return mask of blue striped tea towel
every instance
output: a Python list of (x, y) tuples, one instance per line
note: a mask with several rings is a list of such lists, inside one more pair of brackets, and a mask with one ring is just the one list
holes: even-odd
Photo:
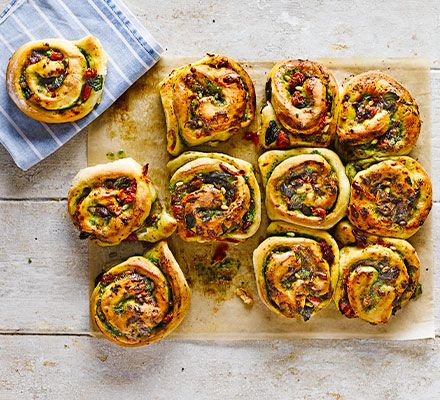
[[(160, 46), (120, 0), (13, 0), (0, 15), (0, 78), (3, 82), (3, 89), (0, 95), (0, 141), (21, 169), (26, 170), (50, 155), (96, 118), (104, 111), (142, 75), (158, 61), (162, 50)], [(59, 37), (71, 40), (76, 40), (90, 34), (97, 37), (101, 42), (108, 56), (108, 70), (102, 102), (88, 116), (73, 123), (57, 124), (46, 124), (31, 119), (21, 112), (9, 98), (5, 84), (5, 75), (9, 58), (17, 48), (28, 41)]]

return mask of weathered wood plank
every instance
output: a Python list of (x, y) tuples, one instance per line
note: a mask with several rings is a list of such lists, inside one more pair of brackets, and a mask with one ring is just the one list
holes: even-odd
[(85, 337), (0, 336), (0, 399), (9, 400), (20, 398), (49, 399), (70, 398), (88, 399), (95, 398), (120, 399), (122, 394), (124, 398), (181, 399), (259, 399), (266, 398), (283, 399), (328, 400), (361, 399), (438, 399), (440, 395), (440, 339), (410, 342), (387, 342), (352, 340), (348, 341), (289, 341), (230, 343), (206, 345), (187, 342), (162, 342), (146, 348), (124, 349), (104, 341)]
[[(89, 287), (87, 262), (86, 243), (78, 239), (78, 233), (74, 229), (66, 212), (66, 201), (3, 201), (0, 210), (1, 225), (8, 227), (8, 233), (0, 243), (0, 316), (0, 332), (84, 332), (88, 332), (88, 291)], [(431, 268), (440, 265), (440, 245), (434, 240), (434, 255), (433, 264), (422, 268)], [(431, 217), (435, 221), (440, 220), (440, 204), (435, 203)], [(439, 272), (437, 271), (434, 282), (436, 298), (440, 295), (440, 285)], [(436, 308), (436, 322), (437, 334), (440, 334), (440, 308)]]
[(88, 293), (89, 293), (86, 243), (80, 240), (69, 219), (66, 208), (66, 201), (13, 202), (3, 201), (0, 208), (0, 224), (5, 234), (0, 242), (0, 332), (24, 331), (31, 332), (76, 332), (85, 328), (88, 322)]
[(293, 57), (298, 58), (330, 56), (369, 56), (402, 57), (412, 56), (429, 57), (436, 66), (440, 57), (440, 49), (435, 44), (434, 35), (438, 31), (440, 23), (437, 17), (438, 3), (434, 0), (429, 0), (422, 3), (416, 0), (408, 0), (396, 2), (364, 1), (353, 3), (342, 0), (280, 1), (265, 0), (229, 1), (189, 1), (185, 0), (161, 1), (126, 0), (127, 5), (172, 55), (193, 55), (208, 52), (222, 52), (236, 57), (266, 59)]
[(25, 172), (16, 167), (12, 159), (5, 149), (0, 144), (0, 199), (39, 198), (65, 198), (71, 181), (81, 167), (86, 166), (86, 133), (84, 130), (60, 149), (46, 159), (29, 170)]

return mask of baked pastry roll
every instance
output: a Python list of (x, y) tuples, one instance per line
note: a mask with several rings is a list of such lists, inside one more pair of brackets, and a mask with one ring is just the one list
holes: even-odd
[(82, 118), (91, 112), (101, 99), (107, 70), (107, 57), (99, 40), (91, 35), (77, 41), (70, 41), (63, 39), (47, 39), (29, 42), (17, 49), (10, 59), (7, 69), (6, 78), (6, 84), (9, 95), (20, 110), (33, 119), (49, 123), (62, 123), (75, 121)]
[(342, 158), (348, 160), (354, 160), (375, 157), (409, 154), (416, 142), (419, 134), (421, 124), (418, 107), (416, 102), (407, 89), (393, 78), (379, 71), (369, 71), (356, 76), (349, 80), (342, 93), (337, 132), (337, 149)]
[(115, 161), (86, 168), (80, 171), (74, 179), (68, 195), (68, 210), (73, 222), (81, 232), (80, 238), (89, 238), (101, 246), (115, 245), (126, 239), (134, 240), (157, 241), (171, 235), (176, 227), (176, 222), (158, 202), (156, 190), (148, 176), (148, 166), (143, 167), (131, 158), (126, 158)]
[(417, 298), (421, 293), (421, 286), (419, 282), (420, 272), (420, 264), (416, 251), (407, 241), (400, 239), (381, 237), (359, 231), (346, 221), (342, 221), (336, 226), (335, 238), (343, 247), (340, 251), (340, 274), (338, 284), (334, 296), (334, 300), (340, 312), (349, 318), (360, 318), (373, 324), (382, 324), (387, 323), (391, 316), (411, 299)]
[(256, 101), (254, 88), (252, 80), (242, 66), (230, 58), (219, 55), (208, 55), (197, 62), (176, 69), (159, 84), (159, 88), (166, 119), (167, 129), (167, 151), (173, 155), (178, 155), (187, 147), (197, 146), (210, 142), (226, 141), (239, 130), (249, 125), (254, 118)]
[(274, 222), (269, 225), (267, 232), (270, 237), (263, 241), (255, 250), (253, 254), (253, 261), (258, 290), (260, 296), (264, 304), (271, 310), (278, 314), (288, 318), (299, 318), (305, 321), (330, 303), (338, 280), (339, 249), (336, 243), (329, 233), (305, 228), (282, 222)]
[(156, 197), (152, 204), (150, 212), (148, 216), (144, 221), (139, 229), (134, 232), (127, 238), (128, 240), (154, 242), (165, 239), (172, 235), (176, 229), (177, 225), (177, 221), (170, 215), (158, 197)]
[(239, 242), (251, 237), (258, 229), (261, 219), (261, 197), (258, 183), (254, 174), (252, 165), (248, 162), (219, 153), (187, 152), (168, 163), (168, 167), (172, 176), (170, 181), (171, 203), (171, 209), (178, 224), (177, 233), (183, 240), (201, 242), (214, 242), (218, 241)]
[(316, 148), (300, 148), (283, 151), (277, 150), (269, 151), (260, 156), (258, 162), (266, 190), (266, 207), (269, 218), (273, 220), (280, 220), (315, 229), (328, 229), (335, 225), (346, 213), (350, 192), (350, 185), (345, 173), (344, 167), (336, 153), (328, 149)]
[(157, 341), (170, 334), (182, 322), (190, 306), (190, 291), (184, 275), (165, 241), (158, 243), (143, 256), (132, 257), (107, 271), (99, 280), (91, 296), (90, 305), (91, 316), (99, 329), (107, 339), (121, 346), (132, 347), (147, 345)]
[(432, 187), (430, 179), (426, 172), (419, 163), (410, 157), (403, 156), (385, 159), (381, 158), (362, 160), (347, 164), (346, 170), (351, 182), (351, 195), (348, 210), (348, 219), (359, 229), (376, 235), (403, 238), (409, 238), (424, 224), (432, 206)]
[(266, 105), (262, 108), (259, 133), (261, 145), (266, 148), (276, 148), (281, 149), (302, 146), (328, 147), (335, 133), (339, 100), (339, 91), (337, 81), (329, 70), (323, 66), (315, 62), (304, 60), (286, 60), (276, 64), (269, 73), (266, 88)]

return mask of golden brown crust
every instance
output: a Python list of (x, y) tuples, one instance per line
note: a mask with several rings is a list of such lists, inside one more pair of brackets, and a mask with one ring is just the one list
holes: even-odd
[(388, 322), (391, 316), (411, 299), (415, 299), (421, 294), (421, 286), (419, 282), (420, 272), (420, 263), (415, 249), (405, 240), (375, 236), (358, 230), (347, 221), (342, 221), (336, 226), (335, 237), (339, 244), (343, 247), (340, 252), (340, 271), (338, 284), (334, 296), (335, 303), (339, 310), (348, 318), (360, 318), (372, 324), (383, 324)]
[(310, 146), (325, 147), (329, 146), (336, 130), (337, 114), (339, 99), (339, 88), (336, 80), (330, 71), (322, 65), (308, 60), (285, 60), (276, 64), (269, 73), (266, 88), (267, 103), (261, 111), (260, 140), (264, 148), (276, 148), (280, 149), (298, 146)]
[(129, 157), (109, 163), (98, 165), (81, 170), (74, 179), (68, 195), (68, 209), (73, 222), (81, 232), (87, 234), (99, 244), (106, 245), (112, 245), (117, 244), (128, 237), (132, 232), (139, 228), (150, 213), (151, 206), (156, 197), (156, 193), (141, 165)]
[(92, 294), (90, 304), (92, 318), (99, 329), (107, 339), (121, 346), (134, 347), (150, 344), (157, 341), (170, 334), (181, 322), (187, 313), (190, 303), (190, 291), (184, 275), (168, 247), (166, 242), (162, 241), (157, 244), (142, 257), (138, 256), (130, 258), (126, 261), (112, 268), (103, 275)]
[(192, 147), (211, 142), (224, 141), (252, 122), (255, 114), (255, 93), (252, 80), (242, 66), (230, 58), (219, 55), (207, 55), (206, 57), (195, 63), (181, 67), (175, 70), (159, 84), (159, 88), (166, 119), (167, 129), (167, 149), (170, 154), (177, 155), (181, 153), (185, 147)]
[(131, 158), (125, 158), (110, 163), (97, 165), (83, 169), (75, 176), (68, 194), (68, 210), (74, 224), (81, 232), (81, 237), (89, 237), (96, 243), (103, 246), (115, 245), (128, 238), (134, 240), (143, 240), (152, 242), (160, 240), (171, 235), (176, 227), (176, 222), (158, 203), (156, 191), (148, 176), (147, 170)]
[(407, 89), (393, 78), (380, 71), (369, 71), (358, 75), (349, 80), (342, 93), (337, 132), (337, 144), (338, 152), (343, 159), (350, 160), (363, 159), (371, 157), (378, 157), (409, 154), (416, 142), (419, 134), (421, 124), (418, 107), (416, 102)]
[(269, 218), (273, 220), (280, 220), (315, 229), (328, 229), (335, 225), (345, 214), (347, 207), (350, 193), (349, 182), (345, 174), (345, 170), (338, 156), (332, 150), (317, 148), (302, 148), (283, 151), (268, 151), (261, 156), (258, 162), (266, 189), (266, 206)]
[(359, 248), (365, 248), (372, 245), (379, 245), (389, 248), (398, 254), (400, 258), (404, 261), (405, 266), (408, 273), (408, 285), (394, 306), (393, 313), (406, 304), (411, 299), (417, 298), (420, 294), (422, 289), (419, 282), (420, 274), (420, 262), (416, 251), (412, 245), (405, 240), (392, 238), (382, 237), (366, 233), (356, 229), (349, 221), (343, 220), (335, 227), (334, 236), (340, 247), (351, 246), (355, 246)]
[(403, 156), (384, 159), (370, 159), (348, 164), (347, 169), (348, 175), (352, 179), (350, 200), (347, 212), (350, 222), (362, 231), (383, 236), (402, 238), (408, 238), (418, 231), (425, 221), (432, 206), (432, 186), (428, 175), (419, 163), (410, 157)]
[(187, 241), (208, 242), (222, 241), (239, 242), (251, 237), (258, 229), (261, 219), (261, 205), (260, 190), (253, 171), (252, 165), (242, 160), (218, 153), (186, 152), (167, 165), (172, 175), (170, 182), (171, 200), (171, 208), (178, 223), (177, 232), (181, 238)]
[(268, 230), (270, 237), (263, 241), (254, 251), (253, 260), (259, 295), (265, 305), (274, 312), (288, 318), (298, 318), (306, 321), (312, 316), (330, 303), (338, 278), (339, 251), (336, 242), (327, 232), (313, 230), (296, 226), (283, 222), (274, 222), (269, 225)]
[(6, 83), (8, 94), (21, 111), (33, 119), (50, 123), (62, 123), (75, 121), (89, 114), (102, 97), (104, 81), (107, 73), (107, 57), (101, 44), (97, 38), (90, 36), (77, 41), (70, 41), (62, 39), (45, 39), (26, 43), (14, 52), (9, 62), (6, 75)]

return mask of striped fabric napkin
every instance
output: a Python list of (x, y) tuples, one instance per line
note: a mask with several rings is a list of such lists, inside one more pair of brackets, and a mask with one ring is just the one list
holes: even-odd
[[(120, 0), (13, 0), (0, 15), (0, 78), (3, 88), (0, 94), (0, 141), (11, 155), (18, 167), (24, 170), (28, 169), (50, 155), (96, 118), (104, 111), (142, 75), (158, 61), (163, 50), (160, 46)], [(9, 59), (15, 49), (28, 41), (57, 37), (76, 40), (90, 34), (96, 36), (101, 42), (108, 56), (108, 72), (105, 84), (105, 88), (101, 103), (86, 117), (73, 123), (57, 124), (47, 124), (32, 120), (20, 111), (9, 98), (5, 84), (5, 75)]]

